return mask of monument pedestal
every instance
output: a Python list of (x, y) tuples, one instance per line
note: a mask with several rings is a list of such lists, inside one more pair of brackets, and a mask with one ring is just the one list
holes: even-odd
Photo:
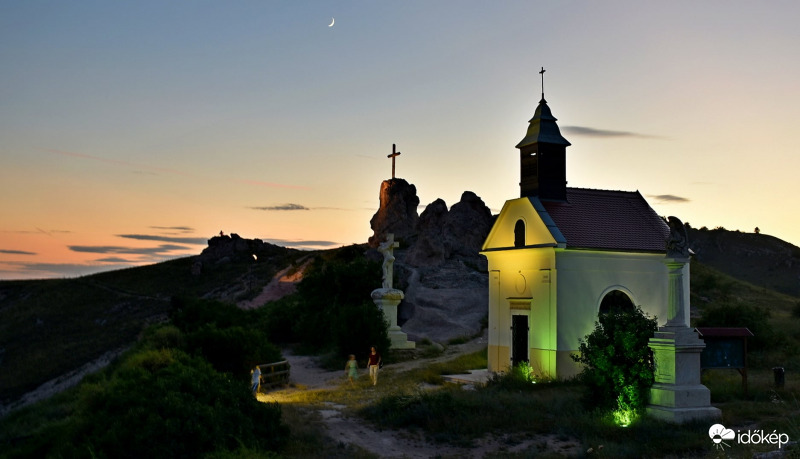
[(402, 332), (401, 328), (397, 325), (397, 307), (404, 297), (403, 291), (391, 288), (380, 288), (373, 291), (371, 295), (374, 302), (382, 311), (385, 317), (389, 323), (388, 336), (391, 342), (391, 349), (414, 349), (416, 344), (412, 341), (409, 341), (406, 333)]
[(710, 405), (710, 390), (701, 383), (700, 354), (706, 344), (698, 337), (697, 332), (685, 326), (667, 326), (660, 328), (650, 340), (648, 346), (653, 350), (655, 367), (655, 381), (650, 390), (650, 404), (646, 407), (647, 414), (655, 418), (675, 423), (682, 423), (698, 419), (721, 420), (721, 410)]

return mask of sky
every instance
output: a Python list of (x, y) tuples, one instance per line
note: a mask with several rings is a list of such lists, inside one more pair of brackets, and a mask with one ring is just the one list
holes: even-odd
[(0, 279), (65, 278), (199, 254), (210, 238), (222, 232), (298, 248), (319, 249), (364, 242), (373, 234), (368, 222), (377, 209), (381, 181), (391, 178), (391, 144), (398, 144), (397, 176), (415, 185), (423, 208), (439, 197), (452, 207), (466, 190), (475, 192), (497, 214), (506, 200), (519, 197), (518, 144), (543, 92), (540, 70), (544, 66), (544, 94), (564, 136), (573, 144), (567, 150), (567, 180), (572, 187), (639, 191), (660, 216), (675, 215), (692, 226), (763, 232), (800, 246), (800, 128), (800, 1), (474, 1), (470, 0), (338, 1), (98, 1), (0, 1)]

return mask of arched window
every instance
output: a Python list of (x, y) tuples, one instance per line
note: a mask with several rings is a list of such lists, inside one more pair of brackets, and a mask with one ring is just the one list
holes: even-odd
[(524, 220), (520, 219), (515, 223), (514, 234), (514, 247), (523, 247), (526, 245), (525, 236), (525, 224)]
[(611, 311), (616, 310), (623, 311), (635, 309), (633, 302), (627, 294), (620, 290), (613, 290), (606, 294), (602, 299), (599, 310), (599, 314), (605, 314)]

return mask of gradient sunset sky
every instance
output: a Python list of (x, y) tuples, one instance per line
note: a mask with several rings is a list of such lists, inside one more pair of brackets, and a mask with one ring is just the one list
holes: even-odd
[(519, 192), (518, 143), (541, 97), (540, 67), (545, 67), (544, 94), (570, 146), (567, 151), (568, 186), (639, 191), (660, 215), (674, 215), (693, 225), (763, 232), (800, 246), (800, 1), (703, 1), (377, 1), (80, 1), (0, 1), (0, 279), (69, 277), (196, 254), (220, 231), (299, 248), (327, 248), (367, 241), (381, 181), (391, 177), (391, 144), (398, 146), (397, 174), (417, 187), (422, 206), (442, 197), (451, 207), (465, 190), (475, 191), (495, 213)]

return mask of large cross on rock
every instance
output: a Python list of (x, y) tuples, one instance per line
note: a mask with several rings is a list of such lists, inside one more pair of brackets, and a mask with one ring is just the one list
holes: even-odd
[(392, 179), (395, 179), (395, 158), (401, 154), (399, 151), (396, 151), (396, 144), (393, 144), (393, 149), (392, 153), (387, 156), (387, 157), (392, 159)]

